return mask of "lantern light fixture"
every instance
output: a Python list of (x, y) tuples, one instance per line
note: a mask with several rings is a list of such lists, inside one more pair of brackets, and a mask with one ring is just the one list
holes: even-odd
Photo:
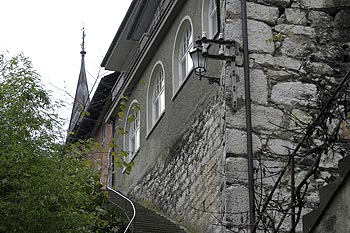
[[(235, 57), (233, 51), (235, 43), (233, 40), (224, 40), (223, 33), (220, 33), (218, 39), (207, 39), (206, 32), (202, 32), (202, 38), (197, 40), (193, 50), (190, 53), (193, 63), (193, 69), (196, 75), (199, 76), (199, 79), (204, 78), (208, 79), (210, 84), (216, 83), (220, 85), (220, 78), (214, 77), (210, 77), (204, 75), (207, 71), (207, 58), (224, 61), (235, 61)], [(219, 50), (217, 55), (213, 54), (209, 54), (208, 49), (208, 45), (215, 44), (219, 45)], [(225, 53), (226, 50), (226, 55)]]

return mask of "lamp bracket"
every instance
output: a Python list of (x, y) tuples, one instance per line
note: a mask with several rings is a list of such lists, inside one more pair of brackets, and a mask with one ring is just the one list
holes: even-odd
[(235, 61), (235, 56), (218, 55), (211, 54), (205, 53), (204, 53), (201, 55), (204, 57), (206, 57), (217, 60)]
[(206, 78), (208, 80), (209, 84), (211, 84), (218, 83), (216, 84), (220, 85), (220, 81), (221, 79), (219, 78), (206, 76), (201, 74), (196, 74), (198, 75), (200, 80), (202, 79), (200, 78)]
[(214, 44), (225, 45), (229, 45), (233, 46), (235, 45), (235, 41), (233, 40), (216, 39), (208, 39), (203, 37), (203, 38), (196, 40), (197, 45), (198, 44), (203, 44), (201, 43), (208, 44)]

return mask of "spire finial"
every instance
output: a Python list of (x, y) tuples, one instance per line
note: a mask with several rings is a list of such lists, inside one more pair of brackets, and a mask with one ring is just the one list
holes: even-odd
[(82, 30), (83, 34), (82, 39), (82, 44), (81, 45), (82, 51), (80, 52), (82, 55), (83, 56), (86, 54), (85, 49), (85, 36), (86, 36), (85, 32), (85, 28), (83, 26)]

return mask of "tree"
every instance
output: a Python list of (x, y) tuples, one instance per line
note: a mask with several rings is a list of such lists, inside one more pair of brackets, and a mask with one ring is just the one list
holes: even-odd
[(105, 195), (100, 191), (101, 187), (99, 173), (87, 158), (87, 154), (95, 144), (91, 141), (68, 145), (58, 143), (56, 132), (60, 127), (57, 115), (52, 111), (55, 107), (51, 101), (48, 93), (40, 83), (40, 77), (34, 70), (30, 61), (22, 54), (11, 57), (6, 54), (0, 54), (0, 195), (0, 232), (85, 232), (98, 231), (99, 227), (104, 228), (109, 224), (105, 217), (101, 218), (104, 212), (102, 208)]

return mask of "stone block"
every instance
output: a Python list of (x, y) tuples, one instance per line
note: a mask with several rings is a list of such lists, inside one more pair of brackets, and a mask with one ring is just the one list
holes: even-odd
[(247, 182), (248, 178), (248, 163), (246, 158), (236, 157), (230, 157), (226, 159), (225, 169), (225, 173), (226, 177), (228, 183), (234, 184), (240, 182)]
[(242, 28), (241, 19), (229, 19), (231, 20), (226, 20), (226, 31), (225, 35), (226, 39), (234, 40), (240, 44), (242, 45)]
[(325, 12), (317, 10), (310, 10), (308, 14), (308, 19), (310, 22), (312, 27), (319, 28), (325, 28), (330, 27), (334, 24), (333, 21), (334, 20), (332, 16)]
[(268, 42), (270, 38), (274, 37), (273, 36), (271, 27), (266, 24), (262, 22), (252, 20), (248, 20), (248, 33), (249, 47), (249, 51), (255, 52), (259, 52), (274, 53), (274, 44)]
[(307, 36), (311, 38), (314, 38), (316, 35), (315, 29), (311, 27), (299, 25), (281, 24), (277, 25), (273, 28), (278, 32), (287, 35), (300, 35)]
[[(279, 15), (279, 11), (277, 7), (273, 7), (259, 4), (251, 2), (247, 2), (247, 16), (249, 19), (253, 19), (255, 20), (264, 22), (271, 25), (275, 24), (275, 22)], [(226, 18), (229, 19), (240, 19), (241, 17), (241, 1), (239, 0), (230, 0), (232, 1), (227, 1), (226, 7), (227, 13)]]
[[(272, 130), (270, 131), (278, 130), (278, 126), (282, 124), (283, 118), (283, 113), (281, 110), (271, 107), (267, 107), (259, 105), (252, 105), (251, 107), (252, 119), (252, 127), (256, 130)], [(245, 118), (246, 120), (245, 112), (245, 108), (241, 108), (234, 114), (227, 117), (228, 121), (228, 125), (232, 127), (242, 128), (245, 127)]]
[(297, 37), (293, 36), (292, 37), (288, 37), (284, 39), (284, 40), (281, 44), (280, 50), (282, 55), (298, 58), (304, 58), (310, 54), (312, 49), (310, 48), (315, 47), (314, 42), (311, 42), (311, 41), (301, 37), (295, 36)]
[(246, 224), (247, 218), (246, 219), (247, 213), (248, 211), (249, 213), (249, 195), (248, 188), (243, 186), (244, 185), (235, 185), (228, 187), (226, 190), (227, 198), (226, 202), (227, 206), (227, 220), (231, 222), (234, 226), (242, 225)]
[[(273, 36), (271, 27), (266, 24), (262, 22), (252, 20), (248, 20), (248, 31), (249, 49), (250, 51), (270, 53), (274, 53), (274, 44), (268, 42)], [(231, 39), (236, 41), (240, 44), (242, 44), (242, 27), (240, 19), (236, 19), (232, 20), (227, 20), (226, 29), (226, 38)]]
[(334, 7), (334, 0), (300, 0), (301, 6), (307, 9), (312, 8), (329, 8)]
[(257, 189), (261, 188), (266, 189), (270, 189), (275, 183), (280, 174), (280, 172), (284, 169), (285, 165), (286, 164), (276, 160), (271, 161), (269, 160), (264, 160), (260, 161), (254, 161), (254, 165), (256, 173), (256, 181)]
[[(267, 81), (267, 77), (262, 70), (255, 69), (251, 69), (253, 70), (250, 70), (250, 76), (251, 96), (251, 100), (257, 103), (262, 104), (267, 104), (268, 86)], [(239, 82), (237, 82), (237, 97), (240, 98), (244, 99), (245, 93), (244, 68), (238, 68), (237, 66), (236, 71), (236, 75), (239, 79)]]
[(271, 78), (278, 81), (283, 81), (287, 79), (293, 78), (294, 74), (290, 72), (283, 71), (277, 70), (279, 71), (273, 70), (268, 70), (267, 75), (267, 77)]
[(302, 65), (302, 64), (301, 60), (294, 59), (289, 57), (283, 56), (276, 57), (269, 54), (257, 54), (255, 53), (250, 55), (250, 58), (253, 65), (255, 63), (267, 68), (275, 68), (277, 67), (289, 69), (297, 71), (301, 69)]
[(305, 69), (309, 72), (312, 73), (314, 73), (322, 75), (334, 75), (335, 72), (334, 71), (328, 64), (321, 62), (310, 62), (312, 63), (308, 63)]
[(279, 155), (283, 155), (286, 157), (293, 151), (294, 145), (289, 141), (284, 140), (280, 139), (272, 139), (268, 141), (268, 146), (272, 153), (274, 153)]
[(273, 86), (271, 96), (272, 101), (278, 104), (288, 105), (292, 106), (295, 105), (314, 106), (317, 98), (317, 87), (313, 84), (297, 82), (282, 82), (284, 83), (279, 83)]
[(226, 2), (226, 19), (240, 19), (241, 17), (241, 1), (239, 0), (231, 0)]
[(306, 25), (307, 23), (306, 10), (301, 9), (297, 8), (286, 8), (285, 10), (285, 14), (287, 22), (294, 24)]
[(288, 7), (290, 4), (290, 0), (255, 0), (256, 2), (265, 4), (270, 5), (274, 5), (280, 7)]
[(275, 24), (275, 22), (279, 15), (279, 10), (277, 7), (273, 7), (264, 5), (258, 4), (251, 2), (247, 2), (247, 17), (251, 19), (256, 19), (254, 20), (262, 21), (266, 23), (271, 25)]
[[(246, 154), (247, 152), (247, 142), (246, 131), (244, 131), (236, 129), (227, 129), (227, 133), (226, 150), (227, 153), (238, 154)], [(253, 134), (253, 151), (256, 152), (260, 147), (261, 149), (261, 143), (259, 138), (257, 135)]]
[(338, 161), (343, 158), (341, 154), (335, 153), (334, 154), (328, 153), (330, 154), (326, 154), (322, 155), (322, 157), (319, 166), (323, 168), (332, 168), (337, 169), (338, 167)]
[(296, 128), (305, 127), (307, 123), (308, 124), (312, 122), (313, 118), (305, 112), (299, 109), (293, 109), (292, 112), (292, 116), (290, 124), (291, 129), (292, 128)]

